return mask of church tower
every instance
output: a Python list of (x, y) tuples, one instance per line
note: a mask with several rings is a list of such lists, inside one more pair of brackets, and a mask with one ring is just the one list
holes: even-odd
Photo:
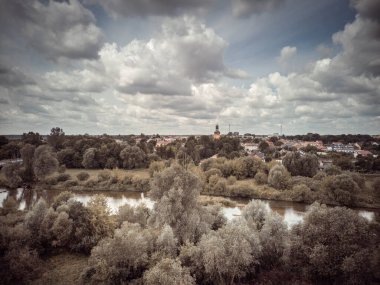
[(216, 126), (213, 137), (215, 139), (213, 140), (218, 140), (220, 139), (220, 135), (219, 126), (217, 123)]

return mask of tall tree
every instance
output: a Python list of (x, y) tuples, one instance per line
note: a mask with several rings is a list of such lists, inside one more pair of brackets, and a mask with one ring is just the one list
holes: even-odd
[(61, 150), (59, 149), (63, 148), (63, 143), (65, 139), (65, 134), (61, 128), (57, 127), (53, 128), (52, 127), (50, 134), (47, 139), (49, 144), (56, 150)]

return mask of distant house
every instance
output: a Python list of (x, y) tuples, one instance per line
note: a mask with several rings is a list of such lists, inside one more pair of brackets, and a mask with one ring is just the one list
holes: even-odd
[(252, 153), (253, 151), (257, 151), (258, 149), (258, 144), (252, 143), (243, 143), (242, 146), (243, 146), (245, 151), (248, 153)]
[(354, 156), (355, 158), (360, 155), (365, 157), (369, 156), (373, 156), (373, 153), (369, 151), (365, 150), (355, 150), (354, 152)]
[(354, 154), (355, 149), (353, 144), (346, 144), (348, 145), (341, 143), (332, 143), (331, 145), (327, 147), (327, 151), (337, 152), (344, 153), (349, 153)]

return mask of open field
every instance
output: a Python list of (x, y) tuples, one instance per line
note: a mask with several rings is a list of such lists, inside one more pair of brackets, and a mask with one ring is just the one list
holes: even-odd
[(142, 168), (144, 169), (134, 169), (130, 170), (122, 169), (114, 169), (110, 170), (102, 169), (68, 169), (67, 168), (66, 173), (71, 175), (72, 177), (76, 177), (77, 174), (81, 172), (86, 172), (90, 175), (90, 179), (92, 178), (96, 178), (100, 172), (104, 171), (108, 171), (113, 175), (117, 176), (120, 179), (124, 178), (127, 175), (139, 178), (149, 178), (149, 172), (147, 168)]

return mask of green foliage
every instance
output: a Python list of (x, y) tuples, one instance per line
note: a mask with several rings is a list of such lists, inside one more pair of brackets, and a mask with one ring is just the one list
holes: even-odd
[(361, 191), (358, 185), (349, 174), (339, 174), (341, 175), (330, 176), (326, 177), (323, 181), (322, 187), (325, 194), (327, 203), (336, 203), (340, 205), (351, 206), (355, 205), (356, 199), (356, 195)]
[(33, 168), (35, 176), (40, 180), (42, 180), (47, 176), (51, 174), (57, 170), (59, 164), (55, 154), (49, 146), (45, 145), (41, 145), (35, 150), (34, 155)]
[(147, 271), (144, 275), (144, 284), (149, 285), (163, 284), (170, 285), (175, 285), (179, 284), (184, 285), (196, 285), (194, 278), (189, 274), (188, 268), (183, 268), (178, 260), (167, 258), (165, 258), (160, 261), (153, 267)]
[(259, 173), (258, 171), (254, 177), (255, 180), (257, 184), (261, 185), (269, 183), (268, 182), (268, 175), (263, 172), (260, 171)]
[(147, 157), (145, 153), (137, 146), (126, 146), (120, 153), (120, 157), (122, 161), (122, 164), (123, 168), (130, 169), (145, 167), (147, 162)]
[(290, 180), (290, 176), (288, 172), (283, 165), (275, 165), (270, 169), (268, 177), (268, 184), (276, 189), (281, 190), (287, 189), (289, 185)]
[(291, 175), (296, 176), (298, 175), (303, 176), (312, 177), (317, 173), (319, 165), (318, 159), (316, 155), (307, 153), (308, 154), (302, 155), (298, 152), (288, 152), (282, 161), (283, 164), (291, 174)]
[(309, 210), (304, 219), (303, 223), (298, 225), (293, 228), (291, 237), (290, 260), (289, 264), (292, 270), (297, 271), (304, 276), (313, 280), (313, 283), (323, 282), (326, 284), (368, 284), (369, 274), (370, 269), (369, 262), (371, 249), (373, 245), (368, 223), (365, 219), (357, 215), (354, 211), (344, 208), (328, 208), (316, 204)]
[(20, 176), (20, 169), (21, 165), (18, 163), (9, 163), (5, 165), (4, 165), (2, 169), (1, 170), (5, 177), (6, 181), (8, 187), (12, 188), (16, 188), (20, 185), (21, 185), (22, 180)]
[(85, 181), (91, 176), (86, 172), (83, 171), (77, 174), (77, 179), (80, 181)]

